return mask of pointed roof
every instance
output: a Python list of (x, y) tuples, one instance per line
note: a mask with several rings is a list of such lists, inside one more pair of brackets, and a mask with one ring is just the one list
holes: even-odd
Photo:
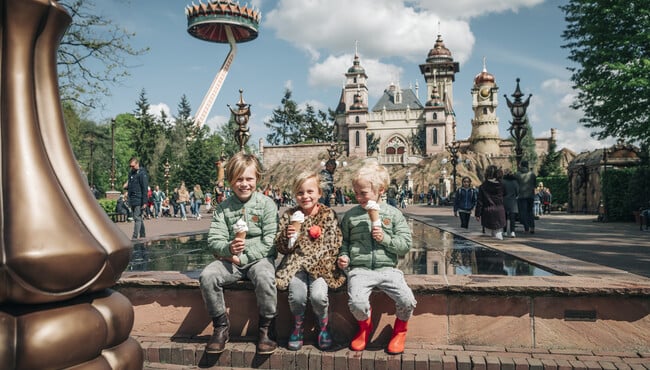
[(395, 96), (397, 92), (395, 85), (391, 85), (388, 89), (385, 90), (381, 98), (377, 102), (372, 109), (372, 111), (377, 112), (382, 111), (384, 108), (388, 111), (402, 110), (411, 109), (423, 109), (423, 106), (415, 94), (412, 89), (401, 89), (402, 98), (401, 103), (397, 104), (395, 102)]

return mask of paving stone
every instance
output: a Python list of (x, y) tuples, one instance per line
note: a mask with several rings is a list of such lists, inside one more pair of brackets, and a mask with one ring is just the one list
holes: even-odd
[(471, 365), (473, 370), (487, 370), (487, 367), (486, 360), (485, 356), (470, 356), (471, 360)]
[(501, 363), (499, 359), (499, 358), (492, 356), (488, 356), (484, 359), (486, 360), (486, 364), (487, 370), (500, 370), (501, 368)]
[(460, 356), (456, 356), (457, 366), (457, 370), (472, 370), (472, 364), (471, 359), (469, 355), (458, 355)]
[(513, 358), (505, 357), (499, 357), (499, 360), (501, 364), (501, 370), (515, 370), (515, 364)]
[(596, 361), (590, 360), (586, 361), (583, 361), (588, 370), (602, 370), (602, 368), (600, 364)]
[[(385, 352), (383, 351), (379, 351), (375, 353), (374, 368), (374, 370), (391, 370), (395, 369), (394, 365), (392, 368), (388, 366), (389, 358), (390, 357), (394, 356), (399, 357), (401, 362), (401, 356), (397, 355), (389, 355)], [(398, 369), (399, 367), (401, 365), (398, 365)]]
[(164, 363), (172, 363), (171, 360), (171, 351), (172, 343), (170, 342), (165, 342), (167, 343), (162, 343), (159, 347), (159, 362)]
[(513, 360), (515, 368), (515, 370), (528, 370), (529, 368), (528, 358), (524, 357), (514, 357)]
[(443, 367), (442, 354), (438, 353), (429, 353), (429, 369), (432, 370), (443, 370)]
[(348, 370), (361, 370), (361, 364), (362, 356), (364, 351), (348, 351), (347, 354), (348, 355), (347, 360), (348, 366)]
[(622, 362), (615, 362), (614, 365), (618, 370), (630, 370), (631, 368), (629, 364)]
[(328, 351), (322, 351), (320, 357), (321, 355), (321, 370), (335, 370), (334, 356), (334, 352)]
[(444, 355), (442, 358), (443, 366), (443, 370), (455, 370), (457, 369), (457, 365), (456, 358), (455, 356)]
[(362, 351), (361, 362), (361, 370), (373, 370), (375, 366), (375, 351), (371, 351), (365, 350), (367, 351)]
[(587, 367), (584, 362), (577, 360), (569, 360), (569, 362), (574, 370), (587, 370)]
[(539, 360), (542, 362), (544, 370), (557, 370), (558, 368), (558, 366), (555, 360), (547, 358), (543, 358)]
[(429, 355), (426, 351), (422, 350), (416, 350), (418, 351), (413, 351), (414, 357), (415, 370), (429, 370)]
[(617, 369), (613, 362), (605, 361), (599, 361), (599, 363), (602, 369), (605, 370), (615, 370)]
[(532, 358), (528, 358), (527, 360), (529, 367), (530, 370), (544, 370), (544, 366), (541, 360), (540, 359)]
[(300, 349), (301, 350), (296, 351), (295, 360), (295, 365), (297, 369), (308, 369), (309, 367), (309, 354), (311, 350), (311, 348), (305, 346)]
[(557, 359), (555, 360), (558, 366), (558, 370), (572, 370), (573, 368), (569, 361), (570, 360), (561, 359)]

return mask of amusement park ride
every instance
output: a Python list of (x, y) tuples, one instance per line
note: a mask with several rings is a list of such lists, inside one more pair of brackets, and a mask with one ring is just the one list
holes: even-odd
[(253, 40), (258, 37), (259, 22), (262, 14), (257, 10), (229, 1), (217, 0), (206, 3), (192, 4), (185, 9), (188, 23), (188, 33), (198, 39), (218, 43), (226, 43), (230, 44), (230, 50), (219, 71), (216, 75), (195, 116), (195, 123), (200, 126), (204, 124), (225, 79), (236, 54), (237, 49), (236, 44)]

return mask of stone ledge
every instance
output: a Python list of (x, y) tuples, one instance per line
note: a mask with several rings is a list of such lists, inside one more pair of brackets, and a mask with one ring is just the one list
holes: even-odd
[[(406, 275), (406, 281), (414, 292), (420, 294), (466, 294), (464, 293), (495, 295), (558, 296), (609, 296), (632, 297), (650, 297), (650, 280), (632, 280), (628, 281), (612, 278), (598, 278), (578, 276), (553, 276), (549, 277), (474, 275), (455, 275), (451, 276), (429, 275)], [(185, 273), (170, 271), (150, 271), (148, 272), (124, 272), (117, 283), (117, 287), (137, 287), (156, 286), (172, 288), (199, 288), (198, 276), (200, 272), (196, 271)], [(240, 281), (227, 287), (228, 290), (253, 290), (252, 284), (248, 281)], [(345, 291), (345, 289), (339, 289), (335, 291)]]

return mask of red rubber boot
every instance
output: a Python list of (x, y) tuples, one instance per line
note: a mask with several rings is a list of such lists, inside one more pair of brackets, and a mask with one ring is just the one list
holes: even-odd
[(408, 321), (403, 321), (396, 318), (391, 339), (390, 340), (386, 351), (390, 354), (399, 354), (403, 353), (406, 339), (407, 327)]
[(372, 325), (371, 314), (367, 319), (363, 321), (358, 321), (359, 330), (353, 339), (350, 345), (350, 349), (354, 351), (361, 351), (365, 349), (368, 342), (369, 342), (373, 328)]

